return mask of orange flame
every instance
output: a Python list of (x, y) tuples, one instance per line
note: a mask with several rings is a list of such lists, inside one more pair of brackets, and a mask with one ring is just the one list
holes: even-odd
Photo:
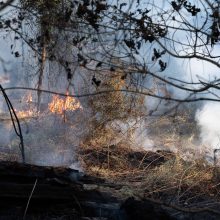
[(19, 119), (28, 118), (35, 116), (36, 114), (33, 110), (21, 111), (16, 111), (15, 109), (16, 113), (16, 114)]
[[(60, 115), (62, 115), (65, 119), (65, 112), (68, 111), (74, 111), (78, 109), (82, 109), (82, 107), (78, 99), (68, 96), (68, 93), (67, 96), (64, 100), (64, 98), (60, 98), (57, 94), (52, 97), (52, 101), (48, 104), (48, 110), (53, 113)], [(39, 112), (37, 112), (36, 107), (34, 107), (33, 103), (33, 99), (31, 93), (28, 94), (28, 95), (22, 98), (22, 102), (27, 104), (29, 108), (26, 110), (19, 110), (19, 111), (15, 109), (17, 115), (19, 119), (29, 118), (37, 116)]]
[(31, 92), (26, 95), (22, 97), (21, 101), (27, 103), (32, 103), (33, 102), (32, 93)]
[(78, 109), (82, 109), (82, 107), (79, 101), (73, 97), (67, 96), (66, 99), (63, 99), (58, 96), (59, 95), (54, 95), (51, 102), (48, 105), (48, 109), (53, 113), (54, 113), (58, 114), (63, 115), (65, 111), (74, 111)]
[(33, 102), (32, 94), (30, 92), (27, 97), (26, 102), (29, 103)]
[(22, 119), (25, 118), (29, 118), (35, 116), (36, 116), (36, 109), (32, 106), (31, 105), (32, 101), (33, 102), (32, 94), (30, 93), (28, 94), (22, 98), (22, 103), (27, 103), (29, 107), (29, 109), (27, 110), (19, 110), (19, 111), (15, 109), (16, 113), (18, 117), (18, 118)]

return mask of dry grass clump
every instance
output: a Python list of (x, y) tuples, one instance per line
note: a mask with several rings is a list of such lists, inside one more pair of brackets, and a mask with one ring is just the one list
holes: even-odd
[(201, 200), (202, 197), (218, 197), (219, 190), (218, 183), (214, 178), (215, 168), (202, 159), (193, 161), (186, 161), (181, 158), (177, 153), (172, 159), (152, 169), (148, 169), (147, 174), (143, 178), (142, 185), (145, 189), (144, 196), (149, 197), (154, 197), (159, 198), (164, 197), (168, 198), (175, 203), (182, 203), (187, 204), (194, 203)]
[(146, 169), (154, 167), (159, 165), (163, 163), (173, 157), (173, 154), (168, 152), (148, 152), (138, 149), (134, 149), (122, 143), (118, 145), (102, 146), (93, 146), (92, 148), (89, 146), (81, 146), (79, 154), (80, 156), (80, 160), (83, 165), (85, 170), (92, 175), (96, 175), (107, 178), (107, 179), (112, 178), (119, 180), (125, 178), (129, 181), (132, 180), (132, 176), (138, 174), (142, 179), (142, 173), (146, 171)]
[(150, 197), (156, 199), (165, 200), (172, 203), (186, 205), (195, 204), (205, 200), (220, 200), (219, 195), (220, 191), (219, 182), (215, 177), (215, 168), (202, 159), (191, 161), (184, 161), (180, 155), (164, 151), (153, 152), (136, 150), (122, 145), (118, 146), (113, 145), (108, 147), (95, 147), (91, 148), (87, 146), (81, 146), (80, 156), (84, 166), (85, 171), (91, 174), (104, 178), (108, 181), (124, 185), (118, 192), (120, 194), (144, 198), (145, 197)]
[(0, 152), (0, 161), (20, 161), (19, 155), (14, 153), (9, 153), (11, 154), (8, 153)]
[(100, 85), (95, 88), (95, 92), (108, 91), (115, 91), (113, 92), (100, 94), (99, 96), (91, 97), (89, 101), (89, 105), (95, 114), (98, 112), (99, 117), (99, 121), (104, 121), (108, 122), (109, 121), (118, 120), (125, 121), (131, 118), (135, 118), (143, 114), (145, 110), (144, 101), (144, 96), (118, 91), (124, 89), (132, 89), (132, 85), (129, 85), (129, 80), (123, 78), (126, 73), (119, 70), (113, 73), (106, 72), (104, 73), (100, 73), (97, 77), (100, 81)]
[[(124, 145), (130, 145), (129, 142), (132, 138), (132, 134), (134, 133), (134, 128), (131, 124), (138, 120), (143, 114), (146, 111), (144, 103), (145, 96), (137, 95), (120, 91), (124, 89), (132, 88), (128, 74), (123, 70), (116, 68), (114, 72), (104, 71), (97, 71), (95, 76), (93, 76), (93, 86), (90, 91), (86, 91), (92, 93), (106, 91), (98, 95), (89, 97), (85, 104), (85, 108), (87, 108), (89, 113), (87, 131), (87, 133), (84, 138), (83, 143), (85, 145), (87, 145), (93, 148), (98, 146), (109, 146), (118, 144), (123, 145), (123, 143), (127, 143)], [(110, 91), (112, 92), (105, 92)]]
[(130, 161), (128, 161), (128, 154), (131, 150), (130, 148), (125, 146), (121, 147), (115, 146), (116, 145), (98, 147), (101, 145), (95, 145), (97, 146), (92, 146), (92, 148), (89, 146), (81, 146), (80, 153), (80, 162), (81, 160), (84, 167), (84, 168), (88, 173), (106, 178), (106, 179), (113, 178), (118, 178), (121, 176), (128, 174), (129, 172), (133, 172), (134, 167), (132, 167), (132, 165)]
[[(211, 172), (209, 172), (209, 176), (203, 174), (206, 169), (206, 167), (201, 165), (196, 161), (192, 162), (188, 162), (183, 160), (177, 155), (174, 159), (170, 160), (158, 167), (152, 170), (150, 170), (151, 173), (146, 180), (148, 182), (149, 186), (152, 185), (152, 187), (156, 183), (160, 186), (164, 185), (165, 184), (170, 183), (174, 186), (175, 185), (181, 181), (186, 184), (189, 185), (195, 183), (195, 178), (196, 178), (202, 174), (202, 179), (211, 179)], [(210, 169), (209, 167), (208, 170)]]

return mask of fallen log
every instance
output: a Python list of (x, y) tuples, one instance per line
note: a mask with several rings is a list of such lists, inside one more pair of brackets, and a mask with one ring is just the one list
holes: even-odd
[[(95, 209), (99, 208), (103, 212), (102, 214), (110, 216), (115, 208), (118, 210), (119, 204), (117, 199), (105, 193), (101, 193), (94, 189), (84, 189), (89, 185), (97, 186), (99, 184), (104, 184), (104, 180), (97, 178), (85, 175), (79, 171), (63, 167), (45, 167), (26, 164), (22, 164), (15, 162), (0, 162), (0, 219), (12, 219), (16, 216), (22, 219), (26, 209), (27, 209), (26, 219), (30, 219), (40, 215), (40, 219), (53, 219), (47, 215), (49, 215), (66, 218), (63, 216), (74, 216), (74, 219), (80, 219), (81, 216), (97, 216)], [(36, 182), (34, 190), (33, 187)]]

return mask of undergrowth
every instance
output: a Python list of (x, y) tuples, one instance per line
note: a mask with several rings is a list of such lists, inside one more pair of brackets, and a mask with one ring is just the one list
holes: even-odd
[(92, 175), (104, 178), (107, 182), (115, 184), (120, 184), (124, 186), (116, 193), (143, 198), (150, 197), (156, 199), (162, 199), (167, 200), (172, 203), (188, 205), (197, 203), (198, 204), (206, 198), (215, 200), (219, 200), (220, 184), (218, 176), (216, 173), (218, 169), (211, 165), (205, 160), (201, 158), (193, 161), (186, 161), (177, 153), (173, 153), (166, 151), (158, 151), (156, 152), (135, 150), (124, 146), (120, 146), (98, 147), (91, 149), (89, 147), (81, 146), (80, 159), (86, 172)]

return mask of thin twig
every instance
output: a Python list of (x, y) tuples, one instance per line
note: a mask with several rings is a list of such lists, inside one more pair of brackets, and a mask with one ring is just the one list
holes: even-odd
[[(121, 92), (136, 94), (141, 94), (147, 96), (153, 97), (158, 99), (176, 102), (185, 103), (195, 102), (204, 101), (209, 101), (220, 102), (220, 100), (215, 98), (202, 97), (194, 98), (188, 99), (190, 98), (182, 99), (176, 98), (163, 96), (157, 95), (149, 92), (145, 92), (137, 90), (118, 89), (114, 90), (105, 90), (92, 93), (88, 93), (77, 95), (66, 94), (52, 91), (47, 90), (43, 89), (40, 89), (40, 91), (45, 93), (59, 95), (59, 96), (68, 97), (66, 96), (80, 98), (92, 96), (95, 96), (108, 93)], [(5, 92), (7, 90), (24, 90), (35, 91), (39, 91), (39, 90), (35, 88), (25, 87), (7, 87), (9, 88), (4, 88)], [(218, 88), (219, 90), (220, 88), (220, 87)]]
[(29, 206), (30, 202), (31, 199), (37, 184), (38, 179), (36, 178), (35, 182), (29, 197), (25, 210), (23, 217), (23, 220), (27, 219), (26, 218), (27, 211)]

